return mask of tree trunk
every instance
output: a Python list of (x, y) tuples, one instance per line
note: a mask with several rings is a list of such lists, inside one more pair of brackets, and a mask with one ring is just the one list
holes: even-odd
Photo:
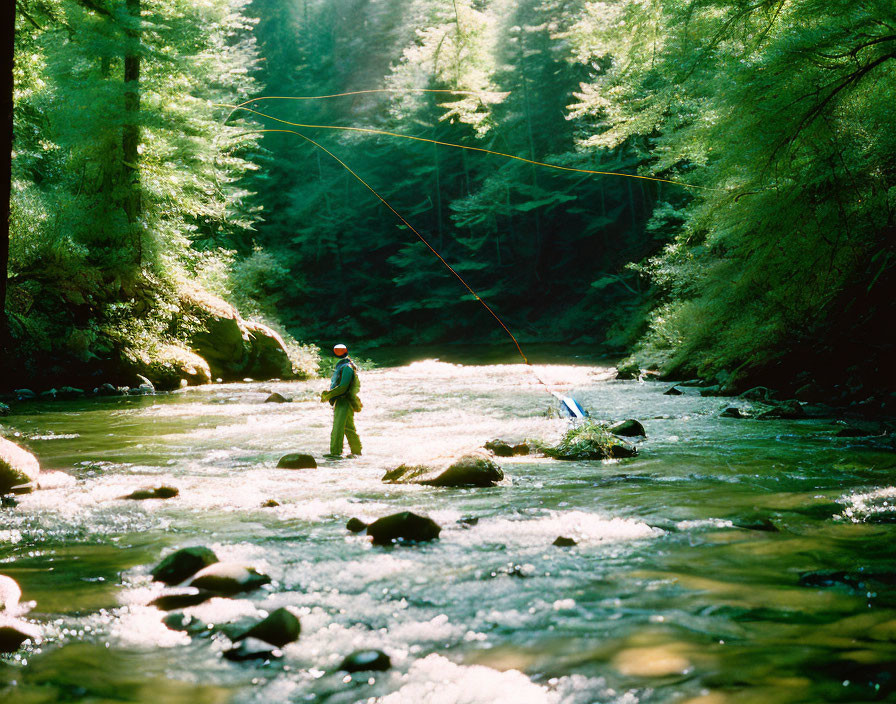
[[(139, 158), (138, 147), (140, 140), (139, 111), (140, 107), (140, 24), (141, 0), (126, 0), (126, 8), (129, 15), (130, 27), (125, 31), (128, 38), (124, 62), (124, 110), (125, 114), (122, 135), (123, 167), (124, 178), (129, 190), (125, 198), (124, 208), (129, 221), (133, 226), (141, 212), (141, 205), (138, 162)], [(137, 265), (142, 264), (142, 234), (139, 228), (133, 228), (136, 234), (136, 247)]]
[(2, 124), (0, 138), (0, 351), (6, 351), (9, 335), (8, 321), (6, 311), (10, 230), (9, 226), (11, 187), (11, 168), (13, 133), (13, 70), (15, 34), (15, 2), (8, 0), (4, 5), (0, 19), (0, 24), (7, 28), (8, 36), (3, 38), (2, 63), (0, 70), (2, 74), (2, 109)]

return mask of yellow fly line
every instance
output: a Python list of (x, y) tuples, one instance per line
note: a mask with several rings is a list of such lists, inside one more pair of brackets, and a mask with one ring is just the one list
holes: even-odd
[(576, 168), (552, 164), (483, 148), (447, 142), (370, 128), (343, 126), (309, 124), (293, 122), (266, 114), (248, 107), (244, 107), (247, 103), (241, 105), (215, 104), (215, 107), (231, 108), (231, 115), (237, 110), (242, 110), (282, 124), (305, 129), (318, 129), (355, 132), (393, 137), (471, 151), (480, 152), (515, 160), (534, 165), (564, 171), (596, 175), (615, 176), (671, 184), (687, 188), (727, 193), (727, 189), (720, 189), (686, 183), (679, 181), (635, 174)]

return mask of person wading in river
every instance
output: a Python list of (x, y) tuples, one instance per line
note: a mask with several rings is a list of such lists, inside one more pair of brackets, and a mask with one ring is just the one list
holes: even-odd
[(354, 414), (361, 411), (362, 404), (358, 396), (360, 385), (358, 374), (358, 368), (348, 355), (348, 351), (345, 345), (337, 344), (332, 351), (339, 360), (332, 375), (330, 389), (321, 393), (321, 402), (328, 401), (334, 408), (334, 420), (331, 434), (330, 451), (328, 457), (341, 458), (343, 449), (344, 439), (348, 441), (352, 457), (360, 456), (362, 449), (361, 441), (354, 424)]

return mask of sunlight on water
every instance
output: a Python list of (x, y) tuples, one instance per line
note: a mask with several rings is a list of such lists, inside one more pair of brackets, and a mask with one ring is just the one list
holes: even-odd
[[(592, 704), (698, 704), (877, 700), (896, 694), (886, 663), (896, 660), (896, 591), (892, 568), (896, 467), (891, 455), (855, 440), (835, 439), (829, 420), (760, 421), (719, 418), (730, 400), (686, 394), (665, 397), (666, 384), (613, 381), (607, 367), (539, 364), (534, 370), (552, 391), (575, 396), (598, 420), (639, 419), (648, 430), (637, 459), (612, 462), (554, 462), (538, 456), (497, 458), (507, 477), (497, 488), (447, 489), (382, 483), (382, 474), (402, 463), (426, 463), (478, 449), (489, 439), (555, 441), (566, 429), (552, 397), (524, 364), (468, 366), (428, 359), (401, 367), (362, 371), (364, 410), (355, 418), (365, 447), (360, 460), (326, 461), (332, 410), (316, 399), (326, 380), (215, 385), (155, 397), (36, 403), (4, 421), (34, 450), (47, 470), (40, 489), (0, 514), (0, 573), (14, 577), (37, 607), (28, 617), (44, 628), (44, 642), (0, 663), (0, 690), (5, 704), (82, 700), (284, 702), (412, 704)], [(182, 609), (193, 625), (190, 633), (165, 626), (166, 613), (148, 605), (165, 587), (150, 580), (150, 569), (169, 551), (191, 545), (209, 546), (222, 560), (255, 566), (273, 581), (259, 590)], [(225, 661), (226, 629), (249, 625), (284, 605), (300, 614), (303, 634), (270, 666)], [(412, 547), (379, 548), (344, 527), (352, 516), (368, 522), (402, 509), (428, 515), (442, 526), (438, 542)], [(391, 671), (348, 675), (337, 668), (346, 654), (363, 649), (382, 649), (392, 661)], [(318, 457), (318, 469), (276, 469), (280, 456), (305, 451)], [(160, 486), (177, 488), (176, 498), (127, 501), (129, 492)], [(293, 400), (283, 405), (263, 402), (273, 390)], [(552, 545), (560, 536), (576, 541), (570, 548)]]

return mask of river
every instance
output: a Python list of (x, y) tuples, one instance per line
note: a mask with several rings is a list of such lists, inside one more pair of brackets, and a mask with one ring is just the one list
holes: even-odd
[[(380, 477), (392, 467), (480, 446), (494, 437), (557, 439), (567, 424), (546, 412), (555, 404), (522, 364), (458, 364), (431, 360), (363, 372), (364, 410), (357, 418), (365, 455), (310, 470), (276, 470), (277, 458), (288, 452), (326, 453), (332, 411), (316, 400), (325, 380), (214, 385), (154, 396), (31, 403), (3, 421), (5, 434), (32, 449), (50, 474), (46, 486), (0, 512), (0, 572), (15, 578), (36, 606), (29, 616), (44, 629), (44, 641), (0, 661), (0, 699), (5, 704), (60, 702), (230, 703), (299, 702), (410, 704), (705, 704), (896, 701), (896, 456), (864, 439), (833, 437), (838, 427), (824, 419), (758, 421), (718, 417), (731, 400), (701, 397), (691, 388), (680, 396), (663, 395), (667, 384), (613, 381), (609, 366), (591, 362), (538, 364), (538, 371), (553, 388), (574, 393), (595, 418), (641, 420), (648, 433), (637, 458), (615, 462), (563, 462), (533, 457), (500, 458), (507, 479), (496, 488), (450, 489), (383, 484)], [(186, 545), (208, 545), (222, 558), (252, 563), (274, 582), (244, 598), (215, 599), (188, 611), (209, 625), (240, 621), (288, 604), (300, 612), (303, 634), (269, 665), (226, 661), (224, 636), (191, 636), (163, 625), (164, 613), (146, 604), (162, 589), (147, 574), (164, 554)], [(409, 547), (381, 548), (344, 529), (349, 517), (370, 520), (405, 508), (431, 517), (443, 527), (440, 541)], [(380, 648), (392, 658), (391, 671), (348, 676), (337, 667), (346, 654), (361, 648)], [(181, 494), (170, 500), (124, 501), (123, 494), (160, 483), (176, 486)], [(290, 404), (263, 403), (272, 390), (294, 399)], [(569, 549), (551, 545), (561, 534), (579, 542)]]

